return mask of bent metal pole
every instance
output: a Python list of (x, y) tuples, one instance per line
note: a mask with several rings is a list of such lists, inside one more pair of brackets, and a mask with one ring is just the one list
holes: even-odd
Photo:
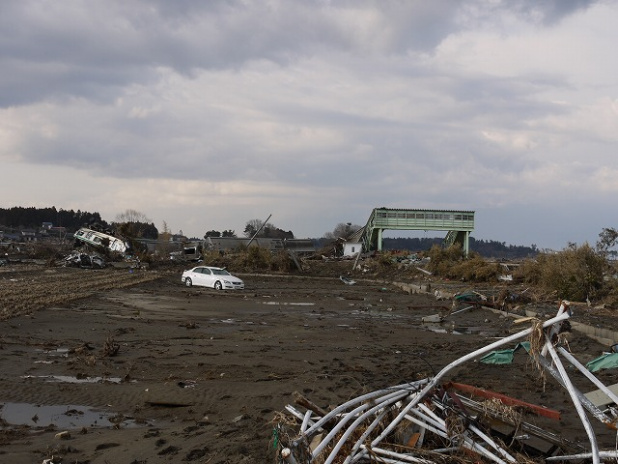
[(588, 436), (591, 447), (592, 459), (593, 464), (599, 464), (600, 462), (599, 451), (594, 431), (587, 416), (585, 414), (584, 409), (577, 396), (577, 392), (574, 387), (559, 357), (550, 340), (548, 339), (545, 346), (551, 357), (557, 370), (560, 374), (564, 381), (583, 426)]
[[(406, 414), (422, 400), (449, 371), (462, 364), (481, 355), (493, 350), (496, 348), (511, 342), (525, 337), (533, 332), (533, 326), (527, 329), (499, 340), (464, 356), (454, 361), (445, 367), (417, 394), (412, 399), (405, 408), (403, 408), (396, 418), (391, 422), (377, 438), (372, 441), (371, 446), (374, 446), (380, 442), (399, 424)], [(570, 318), (571, 314), (568, 308), (569, 302), (563, 301), (558, 311), (557, 316), (544, 322), (542, 328), (546, 328)]]

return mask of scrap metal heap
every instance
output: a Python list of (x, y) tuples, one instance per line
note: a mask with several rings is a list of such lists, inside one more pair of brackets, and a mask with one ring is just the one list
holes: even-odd
[[(544, 322), (538, 320), (532, 327), (499, 340), (464, 356), (449, 364), (433, 377), (371, 392), (350, 400), (329, 411), (324, 410), (300, 395), (296, 397), (296, 406), (289, 405), (276, 421), (274, 439), (278, 462), (290, 464), (346, 464), (371, 462), (390, 463), (501, 463), (576, 462), (618, 462), (617, 450), (600, 450), (587, 412), (615, 433), (618, 415), (612, 406), (602, 411), (573, 385), (562, 362), (561, 357), (579, 371), (614, 403), (618, 405), (618, 397), (562, 346), (562, 332), (568, 330), (571, 314), (569, 303), (565, 301), (561, 305), (555, 317)], [(440, 383), (444, 376), (452, 369), (504, 345), (527, 337), (531, 344), (530, 353), (537, 365), (551, 375), (568, 392), (585, 432), (589, 446), (574, 443), (523, 420), (526, 414), (558, 419), (560, 412), (492, 392), (456, 383)]]

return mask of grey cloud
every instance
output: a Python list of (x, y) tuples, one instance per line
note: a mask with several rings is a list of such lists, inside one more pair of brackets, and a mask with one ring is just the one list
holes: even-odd
[[(504, 125), (512, 129), (523, 128), (530, 120), (553, 116), (562, 115), (569, 111), (569, 107), (556, 105), (538, 96), (548, 91), (558, 89), (568, 89), (569, 85), (564, 77), (544, 76), (537, 77), (529, 76), (524, 80), (517, 78), (506, 78), (477, 76), (474, 78), (450, 76), (451, 85), (449, 92), (458, 102), (463, 111), (467, 113), (472, 112), (480, 115), (485, 114), (490, 115), (494, 123)], [(452, 120), (466, 116), (461, 113), (457, 113), (450, 116)]]
[(541, 1), (535, 0), (501, 0), (497, 2), (490, 2), (486, 0), (476, 0), (471, 2), (466, 2), (462, 8), (465, 12), (465, 16), (468, 22), (466, 27), (476, 27), (479, 23), (495, 21), (495, 18), (499, 15), (506, 12), (514, 14), (528, 21), (549, 26), (559, 22), (566, 17), (573, 14), (578, 11), (588, 8), (597, 3), (603, 2), (607, 0), (545, 0)]
[(109, 102), (121, 95), (127, 83), (138, 80), (143, 84), (149, 83), (154, 77), (146, 75), (140, 70), (131, 66), (100, 69), (95, 63), (85, 63), (85, 66), (68, 66), (58, 63), (28, 62), (21, 60), (4, 60), (0, 58), (0, 66), (7, 72), (0, 79), (0, 107), (20, 106), (47, 100), (61, 101), (72, 96), (100, 102)]
[[(599, 0), (548, 0), (540, 2), (533, 0), (522, 0), (519, 2), (513, 2), (515, 5), (519, 4), (518, 7), (521, 12), (524, 12), (534, 10), (540, 10), (542, 13), (544, 23), (551, 24), (558, 22), (565, 17), (570, 15), (579, 10), (587, 8), (594, 4), (599, 2)], [(511, 2), (509, 2), (509, 6), (512, 6)]]
[[(87, 3), (72, 1), (47, 3), (26, 0), (0, 2), (0, 64), (6, 77), (0, 80), (0, 92), (5, 96), (0, 102), (2, 106), (25, 104), (48, 97), (71, 95), (103, 100), (117, 93), (119, 88), (134, 83), (143, 83), (152, 78), (155, 67), (169, 67), (189, 77), (199, 69), (235, 69), (252, 60), (267, 60), (286, 65), (300, 57), (326, 50), (365, 54), (373, 52), (402, 53), (412, 49), (426, 49), (438, 43), (451, 27), (453, 1), (415, 2), (284, 1), (264, 2), (220, 1), (206, 2), (184, 1), (148, 1)], [(368, 26), (358, 22), (367, 14), (378, 21)]]
[[(462, 4), (454, 0), (419, 1), (335, 0), (250, 2), (244, 1), (153, 1), (137, 0), (130, 2), (111, 1), (90, 3), (77, 1), (41, 2), (30, 0), (9, 0), (0, 3), (0, 62), (4, 77), (0, 81), (1, 106), (25, 104), (48, 97), (72, 95), (99, 100), (113, 98), (123, 86), (151, 81), (155, 67), (169, 67), (187, 76), (201, 69), (236, 69), (253, 60), (267, 60), (286, 65), (301, 57), (328, 50), (367, 56), (376, 53), (387, 55), (430, 50), (460, 26), (455, 20)], [(477, 14), (489, 19), (498, 11), (513, 11), (523, 16), (532, 11), (540, 11), (544, 21), (550, 23), (592, 4), (593, 0), (552, 0), (548, 1), (516, 0), (495, 4), (479, 0), (464, 4), (476, 6)], [(368, 17), (373, 21), (367, 24), (362, 21)]]

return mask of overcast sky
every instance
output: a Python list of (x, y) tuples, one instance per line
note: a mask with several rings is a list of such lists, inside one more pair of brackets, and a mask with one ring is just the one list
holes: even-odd
[[(618, 2), (577, 0), (173, 0), (1, 0), (0, 9), (0, 207), (30, 206), (98, 212), (108, 221), (130, 208), (144, 213), (161, 231), (164, 220), (172, 231), (200, 237), (208, 230), (234, 229), (239, 236), (250, 219), (266, 219), (299, 238), (320, 237), (343, 221), (364, 225), (374, 207), (462, 210), (476, 211), (474, 238), (562, 250), (569, 242), (594, 244), (603, 227), (618, 227), (618, 52)], [(441, 232), (421, 232), (415, 236), (440, 236)]]

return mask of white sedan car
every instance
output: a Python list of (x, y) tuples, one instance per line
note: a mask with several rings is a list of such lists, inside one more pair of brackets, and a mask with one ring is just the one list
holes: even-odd
[(239, 278), (232, 275), (226, 270), (222, 268), (206, 266), (198, 266), (188, 270), (184, 271), (180, 280), (188, 287), (194, 286), (204, 286), (213, 288), (218, 290), (225, 289), (236, 289), (240, 290), (244, 289), (244, 282)]

